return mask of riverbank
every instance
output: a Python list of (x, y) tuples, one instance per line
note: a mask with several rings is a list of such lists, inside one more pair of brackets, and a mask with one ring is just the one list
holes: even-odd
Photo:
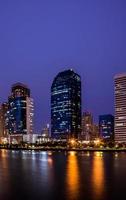
[(117, 148), (119, 149), (113, 148), (85, 148), (81, 149), (77, 148), (54, 148), (50, 147), (52, 148), (47, 147), (49, 148), (45, 147), (44, 148), (42, 147), (33, 147), (35, 148), (31, 147), (33, 148), (18, 147), (7, 147), (9, 148), (5, 147), (0, 147), (1, 151), (2, 149), (7, 150), (12, 150), (23, 151), (21, 150), (30, 151), (76, 151), (80, 152), (83, 151), (87, 152), (88, 151), (93, 152), (97, 151), (102, 152), (126, 152), (126, 148)]

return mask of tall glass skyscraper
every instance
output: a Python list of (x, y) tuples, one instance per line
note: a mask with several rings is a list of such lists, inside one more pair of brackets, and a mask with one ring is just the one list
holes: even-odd
[(6, 120), (6, 122), (8, 129), (10, 135), (27, 134), (32, 133), (33, 131), (33, 100), (34, 99), (30, 98), (30, 89), (25, 85), (21, 83), (17, 83), (12, 86), (11, 95), (8, 99), (8, 110)]
[(115, 79), (115, 141), (121, 143), (126, 143), (126, 73), (122, 73), (124, 74), (120, 74), (116, 75), (114, 81)]
[(52, 137), (56, 138), (69, 137), (73, 137), (77, 138), (81, 131), (81, 80), (80, 76), (71, 69), (61, 72), (55, 77), (51, 87), (51, 131)]

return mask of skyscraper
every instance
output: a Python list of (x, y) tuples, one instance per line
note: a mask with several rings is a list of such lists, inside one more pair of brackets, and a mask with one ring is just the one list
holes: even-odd
[(52, 84), (51, 89), (51, 131), (52, 137), (78, 137), (81, 131), (81, 80), (80, 76), (71, 69), (59, 73), (55, 78)]
[(4, 103), (0, 105), (0, 136), (2, 137), (6, 137), (8, 135), (8, 131), (6, 127), (6, 116), (8, 109), (8, 103)]
[(106, 114), (108, 115), (100, 115), (99, 118), (99, 124), (100, 138), (106, 140), (108, 140), (109, 141), (114, 139), (114, 116), (110, 114)]
[(126, 143), (126, 73), (122, 74), (116, 75), (114, 80), (115, 84), (115, 141), (118, 142), (122, 143), (122, 142)]
[(33, 107), (33, 100), (34, 99), (30, 98), (30, 89), (25, 85), (21, 83), (17, 83), (12, 86), (11, 95), (8, 99), (8, 106), (7, 121), (7, 125), (9, 132), (10, 135), (27, 134), (29, 134), (33, 132), (33, 116), (34, 112)]

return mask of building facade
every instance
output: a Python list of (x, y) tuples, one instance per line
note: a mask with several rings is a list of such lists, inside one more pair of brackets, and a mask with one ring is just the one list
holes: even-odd
[(43, 128), (41, 133), (42, 137), (49, 138), (50, 137), (49, 124), (48, 124)]
[(71, 69), (59, 73), (55, 78), (52, 84), (51, 89), (51, 133), (52, 137), (56, 138), (63, 137), (78, 137), (81, 131), (81, 80), (80, 76)]
[(32, 98), (30, 97), (26, 97), (26, 120), (27, 134), (33, 134), (34, 124), (34, 102)]
[(91, 140), (91, 139), (93, 132), (93, 117), (91, 113), (89, 112), (83, 112), (82, 119), (82, 134), (81, 134), (83, 139), (86, 140)]
[(114, 116), (109, 114), (105, 115), (100, 115), (99, 118), (99, 124), (100, 138), (107, 141), (107, 140), (109, 141), (113, 141), (114, 137)]
[(8, 136), (8, 129), (6, 127), (6, 117), (8, 109), (8, 103), (4, 103), (0, 105), (0, 137), (4, 137)]
[(115, 86), (115, 142), (120, 143), (126, 143), (126, 73), (122, 74), (120, 74), (115, 76), (114, 80)]
[(21, 83), (17, 83), (12, 86), (11, 95), (8, 99), (8, 109), (7, 118), (6, 118), (8, 130), (10, 135), (27, 134), (32, 134), (33, 132), (33, 121), (34, 109), (33, 100), (30, 96), (30, 89), (25, 85)]
[(99, 134), (100, 136), (99, 131), (99, 124), (95, 124), (94, 122), (93, 127), (93, 135), (92, 136), (93, 140), (99, 139)]

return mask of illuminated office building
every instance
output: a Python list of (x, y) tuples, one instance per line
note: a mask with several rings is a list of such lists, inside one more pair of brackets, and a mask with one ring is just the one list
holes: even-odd
[(114, 138), (114, 116), (110, 114), (106, 114), (108, 115), (100, 115), (99, 118), (99, 124), (100, 138), (104, 140), (112, 141)]
[(77, 138), (81, 131), (81, 79), (79, 75), (75, 73), (72, 69), (71, 69), (59, 73), (55, 78), (52, 84), (51, 91), (51, 131), (52, 137), (56, 138), (59, 137), (73, 137)]
[(33, 121), (34, 109), (33, 100), (30, 96), (30, 89), (25, 85), (21, 83), (17, 83), (12, 86), (11, 95), (8, 99), (8, 109), (7, 118), (6, 118), (8, 130), (10, 135), (27, 134), (32, 134), (33, 132)]
[(114, 80), (115, 86), (115, 141), (121, 143), (126, 143), (126, 73), (122, 74), (116, 75)]

